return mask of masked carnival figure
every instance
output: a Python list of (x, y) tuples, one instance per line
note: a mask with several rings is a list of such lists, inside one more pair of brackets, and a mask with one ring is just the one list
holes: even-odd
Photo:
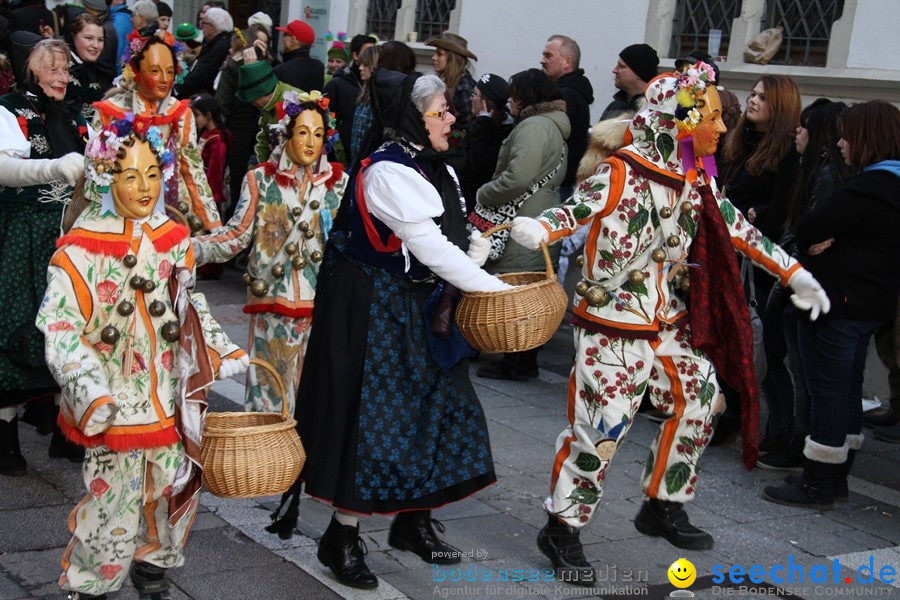
[(88, 493), (70, 515), (69, 524), (73, 537), (63, 556), (60, 584), (74, 598), (96, 598), (121, 588), (128, 570), (142, 600), (169, 597), (166, 570), (184, 563), (184, 546), (197, 506), (201, 476), (199, 449), (206, 392), (215, 377), (223, 378), (242, 371), (250, 360), (211, 317), (204, 296), (192, 293), (194, 257), (187, 227), (171, 221), (163, 211), (164, 181), (170, 181), (177, 161), (164, 132), (153, 125), (138, 133), (135, 121), (119, 120), (106, 125), (87, 146), (88, 206), (61, 240), (49, 266), (47, 291), (36, 321), (45, 336), (46, 362), (63, 393), (59, 422), (67, 438), (87, 447), (82, 473)]
[[(284, 379), (291, 415), (307, 344), (317, 277), (329, 232), (347, 183), (347, 177), (340, 164), (327, 162), (325, 155), (336, 137), (327, 99), (318, 92), (287, 91), (278, 109), (281, 118), (276, 126), (281, 140), (269, 160), (248, 173), (242, 187), (241, 200), (231, 221), (209, 234), (193, 239), (198, 264), (227, 261), (248, 247), (252, 248), (244, 279), (249, 291), (245, 312), (250, 314), (250, 354), (273, 364)], [(246, 391), (246, 410), (251, 411), (279, 412), (282, 400), (265, 372), (250, 366)]]
[(192, 233), (213, 229), (221, 224), (217, 208), (204, 171), (194, 118), (188, 100), (177, 100), (171, 94), (174, 84), (186, 76), (187, 68), (181, 55), (184, 47), (167, 32), (159, 31), (153, 36), (132, 38), (122, 59), (125, 65), (121, 76), (116, 82), (124, 91), (94, 104), (97, 111), (93, 126), (97, 129), (114, 121), (133, 117), (134, 129), (141, 135), (151, 126), (156, 126), (163, 136), (165, 147), (176, 156), (176, 167), (166, 181), (166, 204), (176, 208), (187, 216)]
[[(793, 301), (813, 318), (829, 309), (828, 298), (808, 271), (751, 225), (716, 187), (713, 155), (725, 127), (712, 67), (698, 62), (680, 73), (660, 75), (645, 90), (646, 105), (631, 121), (623, 147), (607, 158), (564, 205), (546, 210), (537, 219), (515, 218), (512, 237), (528, 248), (537, 248), (542, 240), (554, 244), (583, 225), (589, 226), (581, 281), (576, 288), (573, 310), (576, 362), (571, 375), (568, 400), (569, 426), (558, 436), (551, 478), (551, 493), (544, 506), (550, 517), (538, 537), (538, 545), (560, 574), (566, 570), (569, 582), (593, 585), (595, 576), (579, 541), (579, 532), (597, 512), (609, 463), (624, 440), (646, 390), (655, 406), (668, 417), (658, 428), (641, 480), (646, 499), (634, 521), (638, 531), (662, 537), (679, 548), (701, 550), (713, 547), (713, 537), (690, 523), (682, 505), (693, 498), (698, 488), (697, 464), (713, 432), (716, 417), (722, 408), (716, 374), (743, 393), (745, 415), (758, 415), (749, 318), (734, 250), (794, 289)], [(748, 467), (755, 464), (759, 424), (753, 421), (744, 429), (744, 460)]]

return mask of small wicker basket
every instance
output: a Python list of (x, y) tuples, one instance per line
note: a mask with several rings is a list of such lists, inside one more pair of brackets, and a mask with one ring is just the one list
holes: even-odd
[[(561, 323), (568, 302), (567, 297), (554, 272), (547, 245), (542, 243), (542, 250), (546, 265), (546, 272), (526, 272), (499, 274), (500, 279), (515, 287), (510, 290), (495, 292), (462, 292), (462, 298), (457, 308), (456, 322), (468, 343), (480, 351), (493, 353), (526, 351), (542, 345), (550, 339)], [(511, 228), (511, 224), (504, 224), (484, 232), (483, 237), (487, 237), (499, 230)]]
[(306, 454), (295, 428), (296, 422), (288, 413), (284, 385), (277, 371), (265, 361), (253, 358), (250, 362), (268, 371), (278, 388), (283, 400), (281, 413), (214, 412), (206, 415), (201, 446), (204, 485), (213, 495), (228, 498), (248, 498), (281, 494), (295, 482), (306, 460)]

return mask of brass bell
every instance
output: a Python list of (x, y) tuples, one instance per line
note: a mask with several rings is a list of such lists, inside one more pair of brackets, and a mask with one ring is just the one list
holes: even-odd
[(601, 306), (606, 301), (607, 295), (607, 291), (600, 286), (592, 285), (585, 291), (584, 297), (590, 306), (595, 307)]
[(177, 204), (177, 208), (179, 212), (184, 213), (190, 212), (189, 211), (190, 207), (187, 203), (182, 201)]
[(250, 286), (253, 283), (254, 279), (249, 273), (244, 273), (242, 276), (242, 281), (246, 286)]
[(188, 219), (188, 224), (192, 232), (200, 232), (203, 228), (203, 222), (199, 217), (195, 215), (191, 215)]
[(114, 345), (118, 341), (120, 337), (120, 333), (117, 328), (111, 325), (108, 325), (101, 330), (101, 340), (105, 343), (110, 345)]
[(124, 301), (118, 305), (117, 310), (118, 314), (122, 316), (128, 316), (132, 314), (134, 310), (134, 305), (128, 301)]
[(319, 251), (315, 251), (311, 253), (310, 258), (312, 261), (317, 263), (321, 261), (323, 257), (322, 253)]
[(575, 287), (575, 291), (578, 295), (583, 297), (591, 285), (585, 280), (580, 280)]
[(298, 255), (293, 257), (291, 262), (293, 267), (298, 270), (304, 269), (307, 263), (306, 259), (303, 257)]
[(139, 275), (135, 275), (129, 280), (129, 284), (131, 288), (137, 290), (142, 288), (144, 284), (145, 280)]
[(292, 256), (298, 253), (298, 247), (296, 243), (292, 242), (286, 245), (285, 249), (288, 255)]
[(640, 270), (634, 270), (629, 273), (628, 279), (630, 283), (634, 285), (638, 285), (644, 283), (645, 279), (644, 273)]
[(665, 250), (660, 248), (656, 248), (658, 249), (653, 250), (651, 254), (651, 258), (654, 262), (659, 263), (664, 263), (667, 257)]
[(308, 229), (303, 232), (304, 237), (307, 239), (311, 239), (315, 237), (315, 231), (312, 229)]
[(284, 274), (284, 267), (281, 265), (276, 265), (272, 267), (271, 271), (273, 276), (277, 278), (281, 278)]
[(149, 305), (148, 310), (151, 315), (155, 317), (159, 317), (163, 315), (166, 311), (166, 305), (162, 301), (156, 300)]
[(662, 207), (659, 211), (660, 218), (661, 217), (667, 219), (671, 217), (673, 213), (672, 209), (671, 208), (666, 206), (667, 207)]
[(576, 259), (576, 262), (580, 268), (584, 266), (584, 257), (583, 255), (579, 255)]
[(680, 282), (679, 286), (682, 291), (689, 291), (690, 287), (690, 280), (687, 276), (680, 281)]
[(320, 202), (316, 200), (312, 200), (309, 204), (310, 208), (313, 210), (318, 210), (320, 206)]
[(680, 240), (678, 236), (674, 234), (671, 235), (666, 238), (666, 243), (669, 247), (674, 248), (680, 244)]
[(257, 297), (265, 297), (269, 290), (269, 287), (267, 283), (261, 280), (256, 280), (250, 287), (251, 294)]
[(693, 210), (693, 204), (689, 201), (684, 201), (681, 206), (684, 213), (687, 213)]
[(124, 266), (128, 268), (133, 268), (137, 264), (137, 260), (136, 256), (128, 254), (123, 259)]
[(143, 291), (147, 294), (151, 293), (157, 288), (156, 283), (151, 280), (145, 280), (142, 287)]
[(298, 227), (301, 231), (305, 232), (310, 229), (309, 228), (309, 223), (305, 221), (301, 221), (298, 226)]
[(298, 207), (294, 207), (291, 211), (292, 215), (295, 217), (299, 217), (302, 213), (302, 208)]
[(678, 269), (677, 274), (677, 275), (683, 277), (689, 274), (689, 270), (688, 266), (682, 264)]
[(160, 331), (161, 337), (166, 341), (172, 343), (176, 342), (180, 337), (180, 324), (176, 321), (170, 321), (163, 325)]

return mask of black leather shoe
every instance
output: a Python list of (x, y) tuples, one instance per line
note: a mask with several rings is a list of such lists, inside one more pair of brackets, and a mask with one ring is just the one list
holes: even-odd
[(591, 587), (596, 582), (596, 574), (586, 558), (579, 537), (579, 529), (562, 524), (555, 516), (549, 514), (548, 523), (540, 531), (537, 540), (538, 549), (550, 560), (554, 567), (557, 581)]
[(130, 571), (131, 580), (139, 596), (139, 600), (171, 600), (170, 583), (166, 573), (167, 569), (144, 562), (134, 561), (131, 566)]
[(107, 594), (96, 595), (92, 595), (79, 592), (68, 592), (65, 600), (107, 600)]
[(446, 530), (441, 522), (431, 518), (431, 511), (408, 511), (397, 514), (391, 526), (388, 541), (391, 547), (415, 553), (427, 563), (446, 565), (455, 564), (461, 562), (461, 552), (452, 546), (441, 541), (435, 532), (434, 526), (442, 533)]
[(505, 353), (503, 357), (497, 361), (488, 364), (479, 368), (477, 371), (478, 376), (483, 378), (518, 381), (526, 381), (532, 376), (537, 377), (536, 351), (534, 355), (535, 363), (532, 368), (523, 364), (523, 353)]
[(890, 427), (900, 422), (900, 415), (890, 407), (881, 407), (863, 413), (863, 424), (870, 427)]
[(48, 448), (48, 456), (52, 458), (64, 458), (75, 463), (79, 463), (84, 460), (85, 452), (84, 448), (66, 439), (57, 423), (54, 429), (50, 444)]
[(804, 458), (802, 452), (796, 452), (789, 450), (774, 450), (760, 455), (756, 462), (756, 466), (762, 469), (776, 471), (801, 471), (804, 463)]
[(714, 541), (711, 535), (692, 525), (681, 503), (653, 499), (644, 502), (634, 522), (636, 529), (640, 532), (647, 535), (664, 537), (673, 545), (680, 548), (692, 550), (702, 550), (711, 549), (714, 545)]
[(364, 555), (368, 553), (364, 542), (359, 535), (359, 528), (340, 524), (333, 516), (331, 521), (319, 543), (317, 551), (317, 557), (322, 564), (330, 568), (336, 579), (341, 583), (350, 587), (362, 589), (372, 589), (378, 587), (378, 580), (365, 564)]
[(27, 472), (27, 462), (20, 450), (18, 427), (18, 416), (9, 421), (0, 420), (0, 475), (15, 476), (24, 476)]
[(59, 407), (55, 405), (52, 400), (46, 401), (33, 401), (26, 403), (22, 416), (22, 422), (30, 424), (34, 426), (40, 435), (50, 435), (54, 430), (59, 410)]

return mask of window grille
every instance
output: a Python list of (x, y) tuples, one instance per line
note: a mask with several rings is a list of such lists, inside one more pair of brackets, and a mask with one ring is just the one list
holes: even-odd
[(394, 38), (397, 14), (397, 11), (400, 6), (401, 0), (370, 0), (367, 21), (367, 31), (364, 33), (372, 33), (378, 36), (379, 40), (390, 40)]
[(448, 28), (451, 12), (455, 8), (456, 0), (417, 0), (416, 27), (420, 41), (424, 41), (433, 36), (440, 34)]
[(832, 25), (842, 14), (845, 0), (768, 0), (762, 28), (782, 27), (784, 39), (781, 47), (770, 63), (774, 64), (809, 66), (825, 66)]
[(669, 51), (669, 57), (676, 58), (684, 56), (695, 50), (708, 51), (708, 34), (711, 29), (719, 29), (722, 33), (719, 56), (727, 55), (732, 23), (734, 19), (740, 16), (742, 0), (677, 0), (673, 29), (672, 41)]

